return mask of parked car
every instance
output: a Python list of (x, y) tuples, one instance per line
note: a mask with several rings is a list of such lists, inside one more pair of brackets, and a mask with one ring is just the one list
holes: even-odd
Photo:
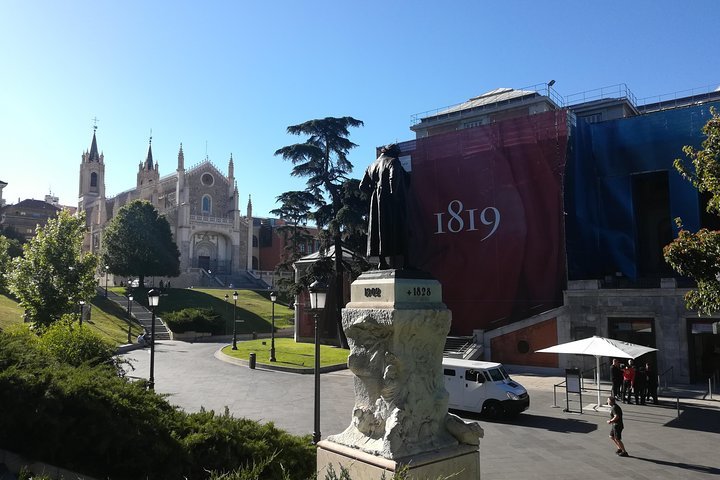
[(530, 399), (527, 390), (520, 384), (512, 380), (501, 363), (448, 358), (443, 358), (443, 364), (445, 387), (449, 394), (449, 408), (459, 410), (480, 413), (491, 417), (514, 416), (529, 408)]

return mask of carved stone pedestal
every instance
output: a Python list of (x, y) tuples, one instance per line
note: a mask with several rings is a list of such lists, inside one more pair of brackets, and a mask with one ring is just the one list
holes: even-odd
[(459, 480), (473, 480), (480, 479), (479, 455), (478, 446), (468, 445), (460, 445), (449, 448), (416, 455), (402, 459), (390, 460), (329, 441), (325, 440), (318, 443), (317, 457), (318, 467), (318, 480), (324, 480), (330, 468), (334, 470), (339, 479), (342, 469), (347, 471), (352, 480), (380, 480), (384, 474), (386, 480), (392, 479), (394, 473), (406, 468), (407, 480), (435, 480), (448, 477)]
[(435, 478), (461, 472), (456, 478), (479, 478), (479, 460), (478, 447), (482, 429), (476, 424), (466, 424), (459, 418), (447, 412), (448, 394), (444, 387), (442, 364), (442, 351), (451, 321), (451, 313), (443, 303), (440, 283), (421, 272), (384, 270), (364, 273), (351, 285), (351, 301), (342, 312), (343, 327), (351, 349), (347, 364), (354, 374), (355, 402), (350, 426), (342, 433), (328, 437), (318, 448), (318, 478), (323, 480), (329, 463), (339, 475), (340, 465), (350, 470), (352, 480), (381, 478), (383, 472), (392, 472), (406, 464), (414, 473), (410, 478)]

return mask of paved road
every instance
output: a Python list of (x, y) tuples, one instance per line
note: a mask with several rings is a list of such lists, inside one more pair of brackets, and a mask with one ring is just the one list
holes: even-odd
[[(674, 400), (664, 398), (659, 406), (624, 405), (626, 427), (623, 436), (631, 458), (617, 458), (608, 436), (607, 413), (587, 410), (582, 414), (567, 413), (553, 406), (552, 386), (558, 378), (517, 374), (513, 377), (528, 388), (531, 398), (531, 408), (513, 421), (497, 422), (464, 416), (470, 420), (478, 420), (486, 432), (481, 444), (481, 471), (483, 480), (510, 479), (675, 479), (707, 479), (720, 477), (720, 402), (682, 400), (681, 417), (677, 418)], [(189, 411), (198, 411), (201, 406), (221, 412), (226, 405), (232, 414), (262, 421), (273, 421), (279, 427), (296, 434), (311, 434), (313, 426), (313, 376), (292, 374), (244, 367), (218, 361), (213, 355), (224, 344), (210, 343), (187, 343), (166, 341), (156, 346), (156, 391), (170, 395), (169, 401)], [(347, 371), (322, 375), (321, 387), (322, 409), (321, 430), (324, 436), (340, 432), (349, 424), (353, 400), (353, 376)], [(135, 360), (136, 370), (131, 375), (146, 377), (149, 369), (149, 350), (137, 350), (123, 356)]]

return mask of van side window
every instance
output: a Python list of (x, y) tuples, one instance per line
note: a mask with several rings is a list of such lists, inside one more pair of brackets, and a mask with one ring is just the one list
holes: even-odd
[(489, 381), (493, 381), (492, 380), (488, 372), (486, 370), (484, 373), (485, 378)]
[(454, 377), (456, 375), (455, 370), (446, 368), (444, 370), (444, 375), (446, 376), (450, 376)]
[(484, 376), (482, 371), (478, 371), (470, 369), (469, 368), (466, 372), (466, 380), (469, 381), (473, 381), (479, 383), (483, 383), (485, 380)]

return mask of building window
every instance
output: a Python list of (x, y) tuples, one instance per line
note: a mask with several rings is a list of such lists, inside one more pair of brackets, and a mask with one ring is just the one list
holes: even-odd
[(97, 187), (97, 182), (98, 184), (97, 177), (98, 177), (96, 172), (92, 172), (90, 178), (90, 186), (93, 187)]
[(208, 195), (204, 195), (202, 198), (202, 214), (207, 215), (211, 215), (212, 213), (212, 198)]
[(254, 248), (257, 248), (258, 246), (258, 237), (255, 235), (253, 235), (252, 243)]
[(201, 177), (201, 181), (204, 186), (212, 186), (214, 183), (214, 177), (209, 173), (204, 173)]

